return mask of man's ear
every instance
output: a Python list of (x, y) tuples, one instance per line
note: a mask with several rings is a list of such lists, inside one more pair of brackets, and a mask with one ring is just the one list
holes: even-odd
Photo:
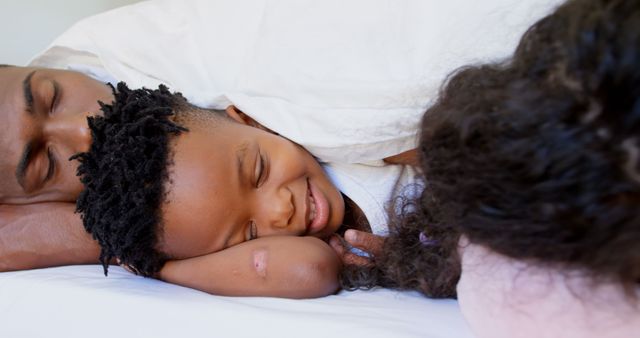
[(226, 113), (230, 118), (239, 123), (257, 128), (274, 134), (279, 135), (279, 134), (264, 126), (243, 112), (233, 105), (229, 105), (225, 110)]

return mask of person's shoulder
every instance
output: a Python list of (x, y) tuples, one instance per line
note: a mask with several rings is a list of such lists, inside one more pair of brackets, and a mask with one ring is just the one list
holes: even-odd
[(78, 216), (75, 212), (75, 203), (52, 202), (46, 203), (37, 203), (20, 205), (4, 204), (0, 204), (0, 229), (18, 225), (22, 227), (31, 224), (40, 224), (50, 222), (55, 222), (65, 220), (73, 220), (77, 223)]
[(0, 203), (0, 214), (18, 215), (23, 214), (30, 214), (39, 211), (58, 211), (68, 209), (73, 212), (75, 208), (75, 203), (69, 202), (37, 202), (39, 203), (17, 204)]
[[(595, 282), (581, 271), (541, 266), (534, 263), (510, 258), (492, 251), (480, 245), (469, 243), (464, 237), (460, 243), (460, 252), (462, 266), (462, 273), (457, 289), (459, 302), (463, 313), (469, 324), (479, 337), (574, 337), (578, 338), (599, 337), (629, 337), (640, 330), (640, 311), (635, 300), (629, 298), (622, 286), (612, 282)], [(636, 292), (640, 300), (640, 287)]]
[(9, 271), (65, 265), (94, 263), (98, 261), (99, 249), (96, 243), (84, 229), (79, 215), (75, 213), (75, 203), (50, 203), (37, 203), (21, 205), (0, 205), (0, 271)]

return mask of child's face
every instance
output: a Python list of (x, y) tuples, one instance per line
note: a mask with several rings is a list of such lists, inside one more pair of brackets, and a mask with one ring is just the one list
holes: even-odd
[(171, 157), (165, 202), (162, 206), (162, 231), (160, 235), (160, 250), (175, 259), (192, 257), (218, 251), (257, 237), (280, 235), (325, 237), (336, 231), (342, 222), (344, 214), (344, 202), (340, 193), (328, 179), (318, 162), (303, 148), (282, 137), (248, 125), (237, 119), (216, 123), (192, 123), (185, 125), (190, 131), (174, 137), (171, 143)]

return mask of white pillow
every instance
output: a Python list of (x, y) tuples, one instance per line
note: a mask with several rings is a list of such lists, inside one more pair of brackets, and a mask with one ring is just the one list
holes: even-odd
[[(518, 0), (450, 1), (403, 0), (281, 0), (277, 1), (257, 0), (233, 1), (189, 0), (145, 2), (104, 13), (79, 22), (55, 41), (50, 47), (63, 47), (96, 55), (109, 74), (136, 87), (154, 87), (163, 82), (183, 94), (193, 103), (205, 107), (223, 108), (231, 102), (268, 127), (302, 145), (323, 161), (366, 162), (383, 158), (415, 147), (419, 120), (448, 73), (463, 65), (500, 59), (510, 55), (523, 32), (534, 22), (552, 9), (560, 0), (522, 1)], [(45, 53), (32, 64), (42, 66), (53, 65)]]

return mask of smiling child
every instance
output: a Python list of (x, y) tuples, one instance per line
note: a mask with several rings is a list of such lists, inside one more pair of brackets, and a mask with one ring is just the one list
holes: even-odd
[(217, 294), (309, 297), (329, 294), (336, 290), (340, 260), (330, 246), (318, 239), (327, 239), (344, 224), (357, 229), (382, 233), (386, 224), (385, 205), (394, 195), (397, 187), (412, 182), (415, 173), (405, 166), (322, 165), (305, 149), (265, 128), (232, 106), (223, 111), (204, 110), (190, 105), (180, 94), (171, 94), (167, 88), (131, 90), (120, 83), (112, 105), (103, 105), (104, 116), (89, 118), (93, 141), (90, 151), (77, 155), (81, 162), (79, 173), (86, 188), (77, 202), (85, 227), (102, 246), (101, 259), (107, 271), (107, 263), (114, 258), (138, 273)]

